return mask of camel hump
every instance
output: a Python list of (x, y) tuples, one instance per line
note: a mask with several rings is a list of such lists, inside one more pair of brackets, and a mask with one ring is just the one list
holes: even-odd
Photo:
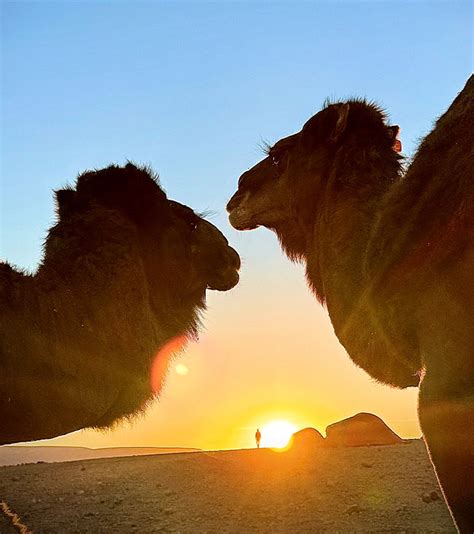
[(454, 101), (453, 101), (452, 107), (459, 105), (463, 106), (467, 105), (472, 107), (474, 98), (474, 73), (467, 81), (462, 91), (458, 95)]
[(383, 278), (389, 272), (394, 280), (407, 273), (422, 269), (424, 265), (439, 265), (449, 257), (451, 262), (462, 255), (469, 245), (474, 227), (474, 182), (471, 177), (474, 166), (474, 76), (471, 76), (464, 87), (447, 110), (437, 121), (434, 128), (422, 142), (406, 175), (383, 200), (378, 218), (372, 232), (367, 253), (367, 263), (369, 275)]

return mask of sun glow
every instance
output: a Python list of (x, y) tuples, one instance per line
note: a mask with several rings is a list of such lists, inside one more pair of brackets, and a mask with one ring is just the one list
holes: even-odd
[(297, 429), (295, 425), (287, 421), (281, 420), (275, 420), (265, 425), (260, 429), (261, 433), (261, 447), (279, 448), (283, 448), (287, 446), (293, 434)]

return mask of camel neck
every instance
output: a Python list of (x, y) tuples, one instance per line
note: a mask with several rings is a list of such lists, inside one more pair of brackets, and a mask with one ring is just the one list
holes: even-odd
[(323, 194), (319, 216), (312, 242), (308, 244), (309, 248), (307, 267), (307, 276), (322, 301), (326, 303), (334, 324), (345, 321), (346, 316), (350, 314), (366, 285), (364, 270), (368, 241), (382, 198), (398, 178), (398, 166), (393, 166), (393, 157), (385, 165), (380, 158), (378, 168), (372, 164), (365, 166), (349, 165), (345, 167), (339, 167), (339, 171), (328, 178), (327, 186)]

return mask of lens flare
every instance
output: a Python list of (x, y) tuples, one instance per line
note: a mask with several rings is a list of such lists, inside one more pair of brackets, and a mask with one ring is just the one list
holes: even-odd
[(153, 361), (150, 372), (150, 386), (153, 394), (159, 393), (162, 387), (164, 379), (166, 375), (171, 358), (182, 350), (186, 344), (187, 338), (183, 335), (179, 335), (166, 343), (157, 353)]
[(175, 366), (175, 372), (179, 375), (184, 376), (188, 374), (189, 372), (189, 368), (185, 365), (181, 363), (180, 363)]

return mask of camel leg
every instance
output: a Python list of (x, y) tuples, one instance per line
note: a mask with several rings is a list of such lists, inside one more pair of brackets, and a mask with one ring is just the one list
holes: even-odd
[(453, 385), (447, 386), (444, 380), (436, 380), (427, 373), (420, 387), (419, 408), (420, 423), (428, 449), (447, 502), (460, 534), (473, 534), (474, 530), (474, 394), (473, 385), (468, 386), (461, 381), (466, 377), (458, 377), (460, 383)]

